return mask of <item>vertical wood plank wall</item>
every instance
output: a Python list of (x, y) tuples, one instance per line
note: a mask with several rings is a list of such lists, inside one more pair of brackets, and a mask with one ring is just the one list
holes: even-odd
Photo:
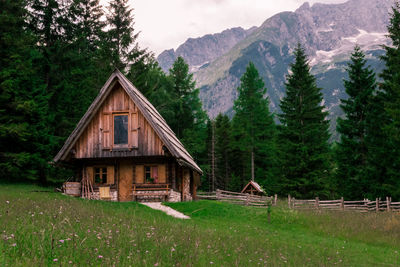
[[(84, 132), (78, 140), (75, 146), (75, 158), (95, 158), (129, 156), (151, 156), (164, 155), (163, 144), (161, 140), (144, 117), (135, 104), (124, 90), (119, 86), (114, 88), (97, 113), (84, 131)], [(134, 146), (123, 152), (113, 151), (112, 144), (112, 136), (113, 132), (112, 117), (113, 112), (127, 112), (130, 116), (130, 127), (132, 123), (137, 124), (138, 130), (132, 128), (128, 130), (131, 145)], [(134, 117), (137, 113), (137, 121)], [(136, 139), (138, 143), (132, 139)], [(106, 138), (109, 140), (102, 140)]]

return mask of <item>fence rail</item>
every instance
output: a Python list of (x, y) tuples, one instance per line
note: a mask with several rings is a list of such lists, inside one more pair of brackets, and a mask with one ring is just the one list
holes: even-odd
[(236, 204), (250, 206), (258, 206), (265, 207), (271, 204), (276, 206), (277, 198), (276, 194), (274, 197), (252, 195), (244, 193), (240, 193), (222, 190), (217, 190), (214, 192), (197, 192), (197, 198), (200, 199), (218, 200), (221, 201)]
[(374, 212), (383, 211), (387, 211), (400, 212), (400, 202), (393, 202), (391, 197), (386, 197), (386, 200), (382, 200), (378, 198), (374, 201), (368, 200), (368, 199), (353, 201), (345, 201), (343, 198), (335, 200), (319, 200), (318, 197), (314, 199), (308, 200), (291, 198), (289, 194), (288, 198), (288, 202), (289, 208), (296, 209), (301, 209), (306, 210), (315, 209), (338, 210), (346, 211), (347, 210), (352, 211), (367, 212), (376, 211)]

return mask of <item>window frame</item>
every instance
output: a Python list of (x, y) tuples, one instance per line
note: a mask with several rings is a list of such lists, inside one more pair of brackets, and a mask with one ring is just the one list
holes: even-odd
[[(131, 123), (130, 120), (130, 115), (128, 111), (121, 111), (119, 112), (113, 112), (112, 115), (112, 147), (115, 148), (129, 148), (130, 134)], [(115, 144), (115, 117), (117, 116), (127, 116), (128, 125), (127, 126), (127, 143), (123, 144)]]
[[(100, 165), (98, 166), (93, 166), (93, 184), (96, 186), (103, 185), (107, 185), (108, 183), (108, 170), (107, 166)], [(101, 183), (98, 183), (96, 182), (96, 174), (99, 174)], [(99, 169), (99, 173), (96, 172), (96, 169)], [(105, 184), (104, 181), (104, 173), (105, 175)]]
[[(158, 184), (159, 182), (159, 166), (155, 164), (150, 164), (152, 165), (145, 165), (143, 166), (144, 170), (143, 175), (144, 175), (143, 179), (144, 183), (148, 184), (155, 183), (153, 184)], [(150, 178), (151, 180), (149, 182), (146, 176), (147, 173), (146, 168), (150, 168)], [(153, 174), (153, 168), (157, 168), (157, 179), (154, 179)], [(151, 181), (152, 179), (152, 183)]]

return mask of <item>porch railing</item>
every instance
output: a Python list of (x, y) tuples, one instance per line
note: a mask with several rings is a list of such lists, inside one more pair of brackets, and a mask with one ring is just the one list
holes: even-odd
[(133, 187), (132, 196), (133, 194), (133, 200), (136, 201), (138, 196), (139, 197), (162, 197), (165, 201), (169, 194), (170, 186), (169, 184), (134, 184)]

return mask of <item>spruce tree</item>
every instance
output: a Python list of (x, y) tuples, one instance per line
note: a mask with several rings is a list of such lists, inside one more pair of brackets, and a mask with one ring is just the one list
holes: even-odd
[(369, 146), (368, 144), (369, 138), (368, 134), (370, 117), (371, 103), (376, 87), (375, 74), (366, 63), (365, 55), (361, 50), (359, 46), (356, 46), (347, 69), (349, 79), (344, 81), (344, 86), (349, 97), (348, 99), (341, 99), (341, 107), (346, 117), (338, 119), (337, 130), (341, 137), (336, 151), (337, 167), (337, 173), (338, 193), (348, 199), (351, 198), (359, 199), (365, 197), (374, 197), (367, 194), (370, 190), (371, 182), (368, 178)]
[(380, 77), (384, 80), (381, 86), (383, 93), (379, 97), (384, 102), (385, 116), (380, 119), (386, 124), (381, 128), (385, 133), (385, 151), (375, 151), (380, 156), (385, 153), (384, 161), (385, 173), (381, 182), (382, 192), (393, 196), (394, 197), (400, 197), (400, 112), (400, 4), (396, 1), (395, 5), (392, 9), (392, 12), (388, 28), (389, 36), (392, 42), (392, 46), (384, 46), (386, 53), (382, 58), (385, 63), (385, 68)]
[(174, 115), (170, 117), (169, 125), (191, 154), (198, 161), (200, 165), (207, 165), (207, 145), (205, 141), (207, 137), (207, 123), (208, 117), (202, 107), (202, 104), (199, 97), (199, 90), (195, 86), (195, 82), (193, 79), (193, 74), (189, 73), (189, 68), (183, 58), (178, 57), (171, 68), (167, 77), (167, 93), (171, 101), (168, 105), (172, 108)]
[(57, 73), (57, 77), (53, 78), (56, 91), (53, 96), (55, 120), (57, 125), (55, 128), (55, 135), (60, 136), (59, 143), (61, 145), (83, 115), (97, 94), (102, 85), (109, 74), (110, 69), (103, 66), (102, 59), (99, 51), (101, 46), (101, 40), (103, 37), (103, 29), (106, 25), (101, 20), (103, 13), (98, 0), (74, 0), (68, 7), (68, 13), (66, 17), (68, 21), (63, 23), (64, 35), (68, 37), (59, 44), (64, 47), (63, 52), (53, 64), (60, 69)]
[(30, 27), (37, 37), (37, 46), (42, 55), (42, 60), (39, 64), (49, 97), (49, 111), (53, 118), (50, 123), (52, 135), (55, 137), (56, 141), (52, 149), (53, 154), (57, 152), (97, 94), (101, 86), (110, 72), (110, 64), (104, 65), (103, 49), (105, 36), (103, 30), (105, 24), (101, 20), (103, 13), (98, 0), (69, 1), (51, 0), (31, 0), (29, 7), (29, 23)]
[(234, 108), (235, 114), (232, 121), (233, 148), (237, 153), (242, 155), (238, 158), (235, 157), (235, 164), (241, 165), (237, 162), (243, 160), (243, 166), (236, 166), (235, 175), (239, 180), (234, 182), (238, 188), (243, 186), (250, 180), (254, 180), (266, 186), (272, 178), (274, 174), (275, 144), (275, 126), (272, 115), (269, 111), (269, 101), (266, 96), (266, 89), (262, 80), (254, 64), (250, 62), (246, 69), (246, 71), (241, 78), (241, 84), (238, 88), (239, 95), (234, 104)]
[(217, 187), (228, 191), (231, 177), (231, 161), (233, 160), (231, 157), (231, 144), (232, 140), (231, 123), (229, 117), (220, 113), (215, 119), (215, 149), (216, 173)]
[[(168, 77), (169, 81), (170, 91), (173, 96), (174, 102), (175, 118), (170, 123), (171, 128), (174, 130), (178, 138), (183, 138), (185, 130), (193, 128), (196, 121), (196, 116), (202, 117), (204, 114), (201, 103), (198, 96), (199, 90), (195, 88), (195, 82), (193, 78), (193, 74), (189, 73), (189, 67), (182, 57), (178, 57), (169, 71)], [(204, 118), (201, 118), (204, 124), (205, 123)]]
[(295, 61), (291, 66), (291, 73), (287, 76), (286, 89), (286, 95), (281, 102), (280, 105), (282, 112), (279, 117), (282, 124), (279, 135), (281, 159), (281, 163), (283, 178), (281, 182), (282, 188), (280, 193), (290, 194), (297, 197), (314, 197), (318, 196), (322, 197), (328, 194), (326, 186), (329, 176), (329, 148), (328, 144), (329, 134), (328, 132), (329, 122), (326, 118), (327, 114), (323, 110), (321, 89), (317, 87), (315, 77), (310, 74), (310, 70), (304, 50), (299, 44), (294, 53), (295, 57)]
[(36, 40), (32, 34), (26, 30), (27, 26), (24, 20), (27, 15), (25, 7), (25, 1), (17, 0), (1, 1), (0, 7), (1, 11), (0, 18), (0, 178), (10, 181), (37, 180), (45, 184), (48, 167), (47, 163), (50, 158), (49, 147), (51, 143), (48, 126), (48, 99), (43, 81), (37, 63), (41, 60), (41, 55), (35, 47)]
[[(108, 7), (107, 20), (106, 20), (108, 28), (106, 38), (107, 38), (107, 42), (105, 46), (105, 51), (109, 56), (112, 68), (117, 68), (123, 72), (133, 72), (133, 70), (129, 67), (137, 62), (145, 61), (148, 54), (146, 50), (139, 47), (137, 40), (139, 33), (134, 31), (134, 22), (133, 9), (129, 7), (128, 0), (111, 0)], [(140, 63), (138, 67), (142, 66)]]

